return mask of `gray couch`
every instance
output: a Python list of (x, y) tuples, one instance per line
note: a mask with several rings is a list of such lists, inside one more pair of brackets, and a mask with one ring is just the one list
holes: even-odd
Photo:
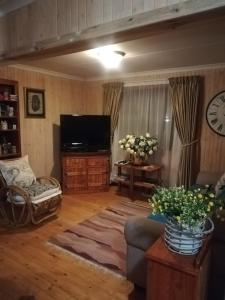
[[(164, 224), (142, 217), (132, 217), (127, 220), (124, 230), (127, 246), (127, 279), (129, 280), (139, 287), (146, 287), (146, 261), (144, 256), (145, 252), (158, 238), (162, 233), (164, 229)], [(225, 251), (225, 223), (214, 219), (215, 227), (213, 238), (212, 261), (212, 268), (211, 272), (212, 277), (210, 281), (210, 299), (219, 300), (224, 300), (225, 265), (225, 261), (224, 257)], [(216, 184), (222, 173), (211, 173), (201, 172), (197, 179), (197, 184)]]

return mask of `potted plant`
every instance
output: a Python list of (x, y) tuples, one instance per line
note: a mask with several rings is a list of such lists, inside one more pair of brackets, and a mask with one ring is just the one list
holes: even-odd
[(130, 154), (131, 160), (135, 163), (138, 159), (141, 163), (142, 162), (147, 159), (150, 155), (152, 155), (157, 151), (158, 147), (158, 139), (155, 137), (151, 137), (149, 133), (147, 133), (144, 135), (137, 136), (129, 134), (126, 137), (119, 140), (119, 144), (121, 149), (125, 150), (126, 152)]
[(152, 208), (152, 214), (160, 214), (166, 216), (165, 233), (165, 243), (169, 249), (175, 252), (183, 254), (193, 254), (197, 253), (202, 245), (204, 237), (214, 229), (213, 223), (210, 217), (214, 212), (223, 210), (224, 204), (215, 198), (215, 194), (211, 191), (209, 186), (187, 190), (182, 186), (180, 187), (158, 188), (155, 193), (149, 201)]

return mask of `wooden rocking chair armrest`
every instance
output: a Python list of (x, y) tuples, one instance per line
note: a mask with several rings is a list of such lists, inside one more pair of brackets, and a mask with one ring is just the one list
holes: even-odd
[(22, 188), (18, 186), (14, 185), (9, 185), (1, 189), (1, 192), (4, 193), (8, 193), (8, 192), (16, 194), (22, 197), (27, 204), (30, 205), (31, 203), (30, 195)]
[(44, 176), (37, 178), (37, 181), (41, 183), (44, 181), (54, 185), (60, 188), (60, 184), (56, 178), (48, 176)]

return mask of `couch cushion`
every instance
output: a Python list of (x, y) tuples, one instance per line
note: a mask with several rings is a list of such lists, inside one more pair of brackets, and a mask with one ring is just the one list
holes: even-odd
[(0, 161), (0, 169), (1, 173), (7, 184), (8, 185), (18, 185), (22, 187), (26, 187), (31, 185), (32, 184), (36, 181), (36, 178), (29, 164), (28, 157), (28, 155), (18, 159), (12, 160), (10, 160)]
[(219, 197), (222, 192), (224, 191), (225, 187), (225, 172), (219, 179), (217, 182), (215, 187), (216, 197)]
[(162, 223), (151, 220), (147, 218), (137, 216), (133, 216), (133, 217), (128, 218), (127, 222), (126, 220), (124, 231), (127, 244), (145, 251), (154, 243), (163, 232), (164, 230), (164, 226)]

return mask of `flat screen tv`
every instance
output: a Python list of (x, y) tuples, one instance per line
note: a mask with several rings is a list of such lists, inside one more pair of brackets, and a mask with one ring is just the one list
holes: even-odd
[(96, 115), (60, 115), (60, 124), (61, 146), (61, 151), (70, 152), (110, 152), (110, 116)]

